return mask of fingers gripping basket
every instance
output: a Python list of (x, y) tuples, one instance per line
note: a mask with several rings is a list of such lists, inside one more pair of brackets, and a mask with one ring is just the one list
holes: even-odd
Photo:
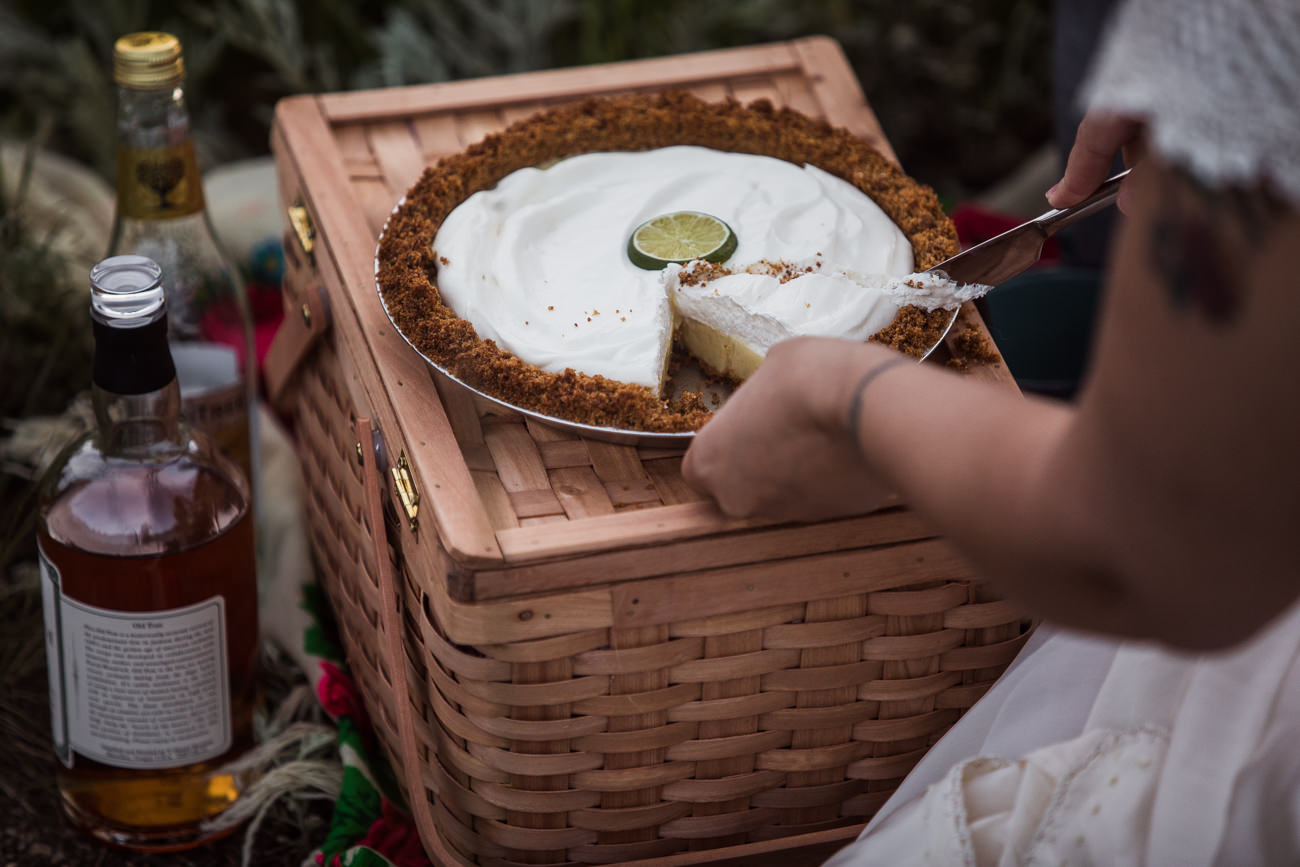
[[(435, 86), (287, 100), (278, 107), (274, 140), (283, 199), (290, 207), (285, 323), (268, 360), (268, 390), (295, 419), (309, 494), (310, 526), (321, 578), (340, 623), (343, 642), (384, 748), (395, 764), (431, 859), (445, 864), (753, 863), (797, 849), (820, 857), (851, 838), (925, 751), (991, 685), (1025, 640), (1021, 619), (970, 579), (969, 569), (913, 514), (899, 506), (856, 518), (804, 527), (724, 520), (680, 480), (680, 453), (584, 440), (481, 402), (433, 374), (390, 327), (372, 287), (374, 239), (392, 206), (427, 163), (549, 103), (601, 90), (683, 86), (709, 98), (762, 96), (847, 127), (888, 150), (836, 45), (813, 39), (685, 57)], [(1014, 388), (1003, 366), (972, 367), (972, 374)], [(973, 308), (959, 327), (987, 335)]]

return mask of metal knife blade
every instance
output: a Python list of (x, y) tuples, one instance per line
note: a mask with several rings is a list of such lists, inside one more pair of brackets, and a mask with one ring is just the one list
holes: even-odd
[(1012, 229), (974, 246), (930, 268), (927, 272), (942, 272), (959, 284), (979, 284), (995, 286), (1025, 271), (1037, 262), (1041, 255), (1043, 242), (1061, 229), (1112, 204), (1117, 196), (1120, 184), (1130, 171), (1126, 170), (1107, 179), (1091, 196), (1068, 208), (1051, 210)]

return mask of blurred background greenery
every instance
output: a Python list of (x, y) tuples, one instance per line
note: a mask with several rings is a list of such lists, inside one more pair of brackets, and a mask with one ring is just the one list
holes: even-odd
[(50, 131), (48, 146), (84, 161), (108, 177), (113, 158), (112, 44), (119, 35), (142, 28), (175, 32), (185, 47), (190, 101), (202, 154), (209, 165), (265, 152), (275, 100), (290, 94), (401, 85), (670, 54), (824, 33), (840, 41), (907, 170), (953, 201), (974, 193), (1004, 174), (1049, 136), (1049, 4), (1042, 0), (510, 0), (183, 0), (2, 0), (0, 15), (0, 133), (27, 138), (46, 121)]

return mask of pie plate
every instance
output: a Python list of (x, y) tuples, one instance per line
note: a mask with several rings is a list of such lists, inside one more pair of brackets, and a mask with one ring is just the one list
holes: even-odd
[[(375, 286), (381, 304), (393, 328), (430, 368), (443, 376), (447, 381), (481, 399), (544, 424), (588, 438), (622, 445), (667, 449), (683, 449), (689, 446), (695, 435), (695, 431), (675, 432), (652, 432), (609, 426), (592, 425), (544, 413), (514, 404), (468, 384), (422, 352), (403, 332), (387, 306), (379, 279), (379, 250), (389, 226), (387, 221), (378, 238), (374, 262)], [(721, 406), (731, 393), (731, 387), (710, 378), (694, 363), (686, 362), (676, 371), (673, 378), (674, 389), (678, 395), (687, 390), (701, 392), (706, 405)], [(958, 311), (954, 309), (943, 332), (918, 360), (923, 361), (941, 344), (957, 319)], [(393, 213), (397, 212), (405, 202), (405, 196), (393, 207)]]

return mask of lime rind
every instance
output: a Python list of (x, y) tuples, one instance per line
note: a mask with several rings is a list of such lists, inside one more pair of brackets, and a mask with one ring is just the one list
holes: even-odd
[(735, 253), (738, 243), (735, 233), (725, 221), (706, 213), (693, 211), (679, 211), (658, 216), (643, 223), (634, 230), (628, 240), (627, 253), (633, 264), (645, 270), (660, 270), (669, 264), (683, 264), (698, 259), (716, 263), (723, 263)]

